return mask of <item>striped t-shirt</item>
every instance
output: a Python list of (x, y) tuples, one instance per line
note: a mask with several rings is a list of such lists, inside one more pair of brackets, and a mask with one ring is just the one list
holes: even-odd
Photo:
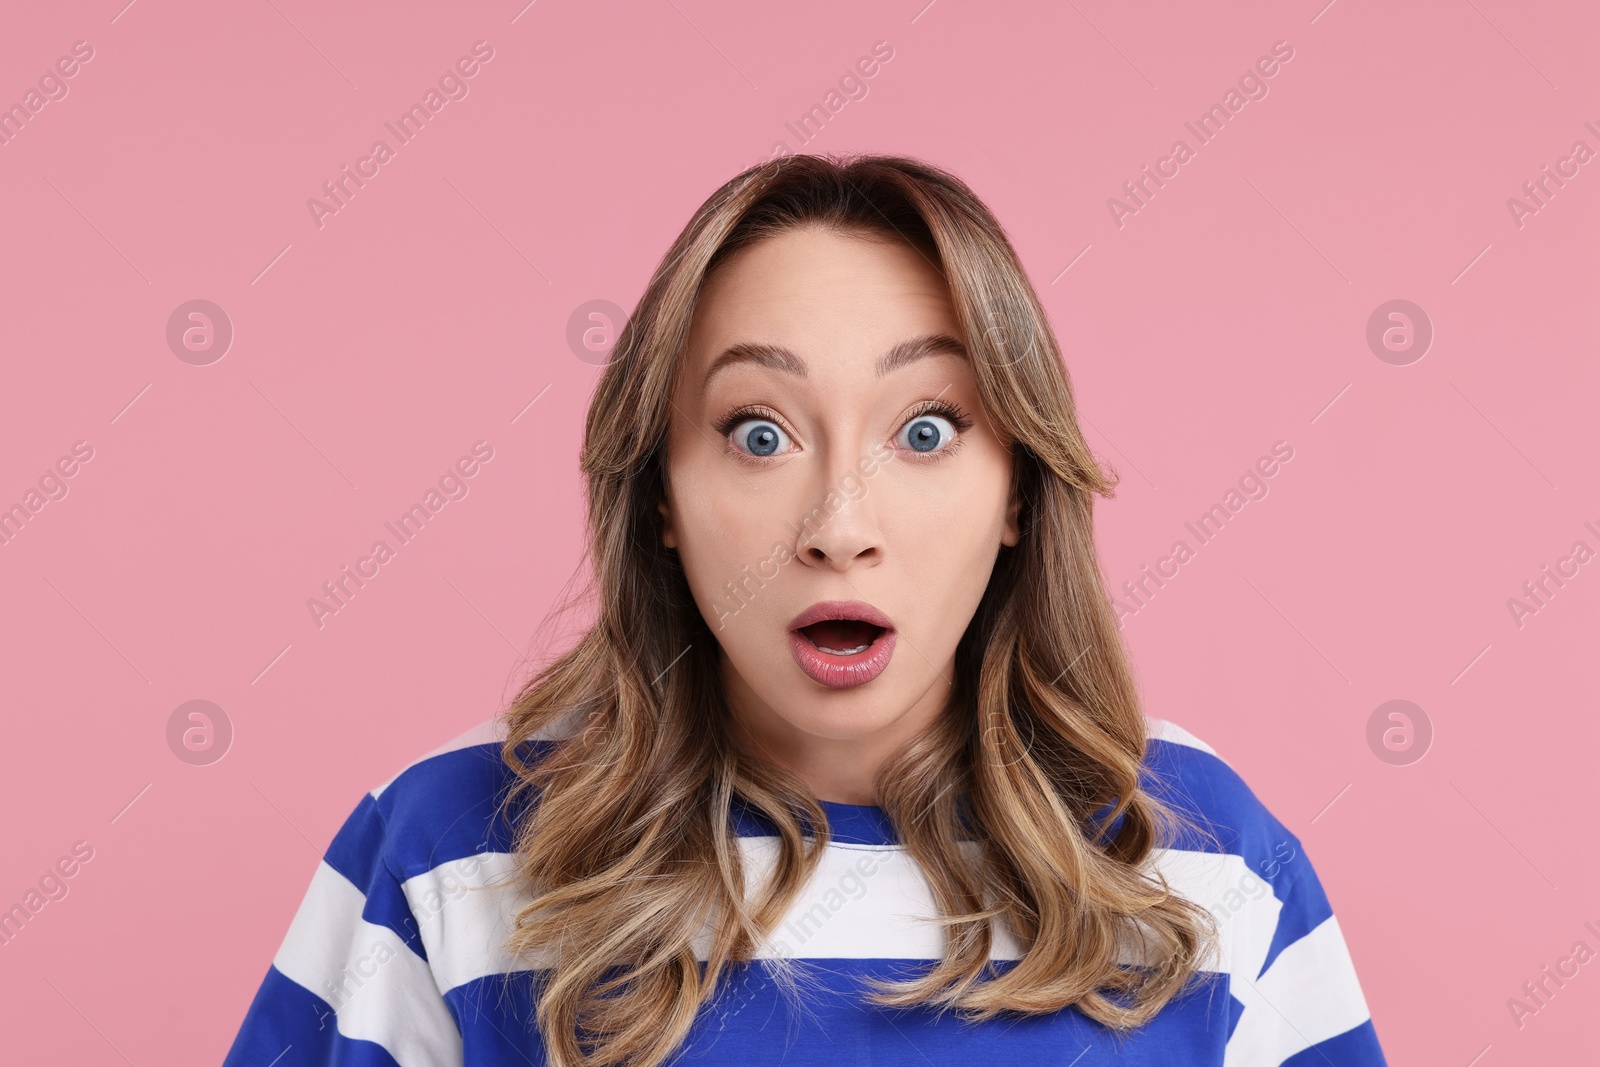
[[(880, 807), (822, 802), (833, 836), (819, 868), (753, 963), (734, 966), (669, 1063), (923, 1066), (1036, 1063), (1091, 1067), (1102, 1064), (1363, 1067), (1385, 1063), (1345, 941), (1305, 849), (1213, 750), (1174, 724), (1151, 720), (1147, 783), (1167, 802), (1207, 821), (1224, 850), (1180, 840), (1151, 859), (1178, 893), (1210, 909), (1219, 924), (1221, 955), (1192, 990), (1174, 999), (1147, 1025), (1120, 1037), (1072, 1009), (973, 1025), (946, 1011), (879, 1008), (862, 1000), (862, 978), (904, 980), (942, 956), (944, 933), (925, 918), (939, 914), (928, 886)], [(503, 948), (514, 916), (530, 895), (517, 881), (510, 826), (499, 805), (514, 776), (500, 758), (500, 720), (492, 720), (420, 760), (361, 800), (330, 845), (236, 1038), (224, 1067), (522, 1065), (547, 1062), (534, 1016), (535, 971)], [(751, 884), (777, 853), (772, 828), (745, 810), (734, 819)], [(802, 962), (804, 1001), (798, 1007), (771, 979), (763, 959), (782, 954)], [(991, 942), (996, 971), (1020, 957), (1019, 946), (1001, 928)]]

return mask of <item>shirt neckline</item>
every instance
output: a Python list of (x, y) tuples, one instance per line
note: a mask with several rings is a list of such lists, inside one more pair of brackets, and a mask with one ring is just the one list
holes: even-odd
[[(826, 817), (831, 844), (845, 844), (871, 846), (899, 846), (903, 844), (884, 809), (877, 805), (857, 805), (823, 800), (814, 797)], [(777, 836), (777, 828), (766, 817), (736, 798), (733, 813), (733, 821), (739, 836)]]
[(827, 816), (832, 842), (844, 844), (873, 845), (897, 845), (901, 843), (887, 814), (881, 806), (849, 804), (815, 798)]

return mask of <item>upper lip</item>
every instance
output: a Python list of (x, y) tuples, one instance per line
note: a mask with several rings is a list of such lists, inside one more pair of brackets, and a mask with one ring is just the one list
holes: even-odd
[(862, 621), (885, 630), (894, 630), (893, 624), (887, 617), (869, 604), (859, 601), (823, 601), (811, 606), (793, 619), (788, 629), (795, 631), (822, 621), (841, 620), (853, 620)]

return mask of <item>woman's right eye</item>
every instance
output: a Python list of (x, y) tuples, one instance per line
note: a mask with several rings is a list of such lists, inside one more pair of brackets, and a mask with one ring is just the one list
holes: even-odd
[(763, 418), (754, 418), (741, 421), (729, 431), (729, 438), (735, 448), (744, 453), (759, 458), (767, 458), (787, 451), (791, 443), (782, 429), (773, 421)]

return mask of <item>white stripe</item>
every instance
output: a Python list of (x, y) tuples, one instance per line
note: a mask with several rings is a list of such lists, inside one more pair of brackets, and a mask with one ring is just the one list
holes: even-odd
[(349, 1038), (370, 1041), (382, 1046), (402, 1067), (463, 1064), (462, 1038), (425, 962), (388, 927), (366, 922), (361, 916), (366, 900), (359, 888), (325, 862), (320, 863), (273, 964), (280, 972), (334, 1007), (337, 1032)]
[[(757, 958), (789, 957), (839, 959), (938, 959), (943, 953), (946, 940), (944, 929), (929, 920), (938, 914), (931, 888), (918, 865), (903, 847), (833, 844), (826, 849), (813, 876), (757, 952)], [(779, 837), (748, 837), (740, 839), (750, 889), (768, 879), (780, 853)], [(1021, 947), (1005, 928), (996, 926), (991, 949), (991, 959), (1018, 959)], [(704, 930), (695, 941), (697, 958), (705, 960), (712, 936)], [(975, 860), (978, 845), (963, 841), (962, 848)]]
[(514, 963), (504, 943), (514, 927), (515, 914), (532, 899), (520, 877), (514, 853), (487, 852), (446, 863), (406, 880), (401, 886), (418, 928), (438, 990), (443, 993), (478, 978), (532, 968), (531, 963)]
[(1152, 739), (1165, 741), (1197, 749), (1215, 757), (1217, 753), (1212, 747), (1175, 723), (1166, 720), (1154, 719), (1146, 719), (1146, 735)]
[[(945, 931), (931, 920), (938, 910), (925, 876), (903, 847), (836, 844), (828, 846), (813, 877), (756, 953), (757, 958), (791, 957), (821, 959), (938, 959), (944, 951)], [(504, 948), (518, 911), (531, 901), (512, 853), (479, 853), (407, 879), (403, 887), (441, 993), (486, 976), (549, 966), (549, 958), (515, 961)], [(1239, 855), (1157, 849), (1150, 863), (1177, 893), (1211, 910), (1218, 918), (1221, 956), (1206, 961), (1206, 969), (1253, 976), (1260, 972), (1282, 907), (1265, 881), (1254, 876)], [(769, 877), (780, 848), (777, 837), (740, 837), (747, 886), (753, 888)], [(1020, 945), (1003, 925), (995, 927), (990, 959), (1020, 959)], [(1119, 957), (1122, 963), (1150, 963), (1137, 942), (1129, 942)], [(712, 931), (705, 927), (692, 941), (698, 959), (707, 960)]]
[(1276, 1064), (1314, 1045), (1359, 1026), (1371, 1017), (1336, 916), (1330, 916), (1312, 931), (1285, 948), (1258, 982), (1250, 981), (1248, 974), (1235, 974), (1231, 989), (1245, 1007), (1226, 1049), (1225, 1067), (1250, 1067)]
[(1267, 882), (1251, 871), (1241, 855), (1178, 850), (1157, 850), (1153, 855), (1154, 865), (1178, 895), (1209, 910), (1217, 923), (1220, 959), (1207, 961), (1205, 969), (1249, 977), (1259, 974), (1271, 944), (1283, 905)]

